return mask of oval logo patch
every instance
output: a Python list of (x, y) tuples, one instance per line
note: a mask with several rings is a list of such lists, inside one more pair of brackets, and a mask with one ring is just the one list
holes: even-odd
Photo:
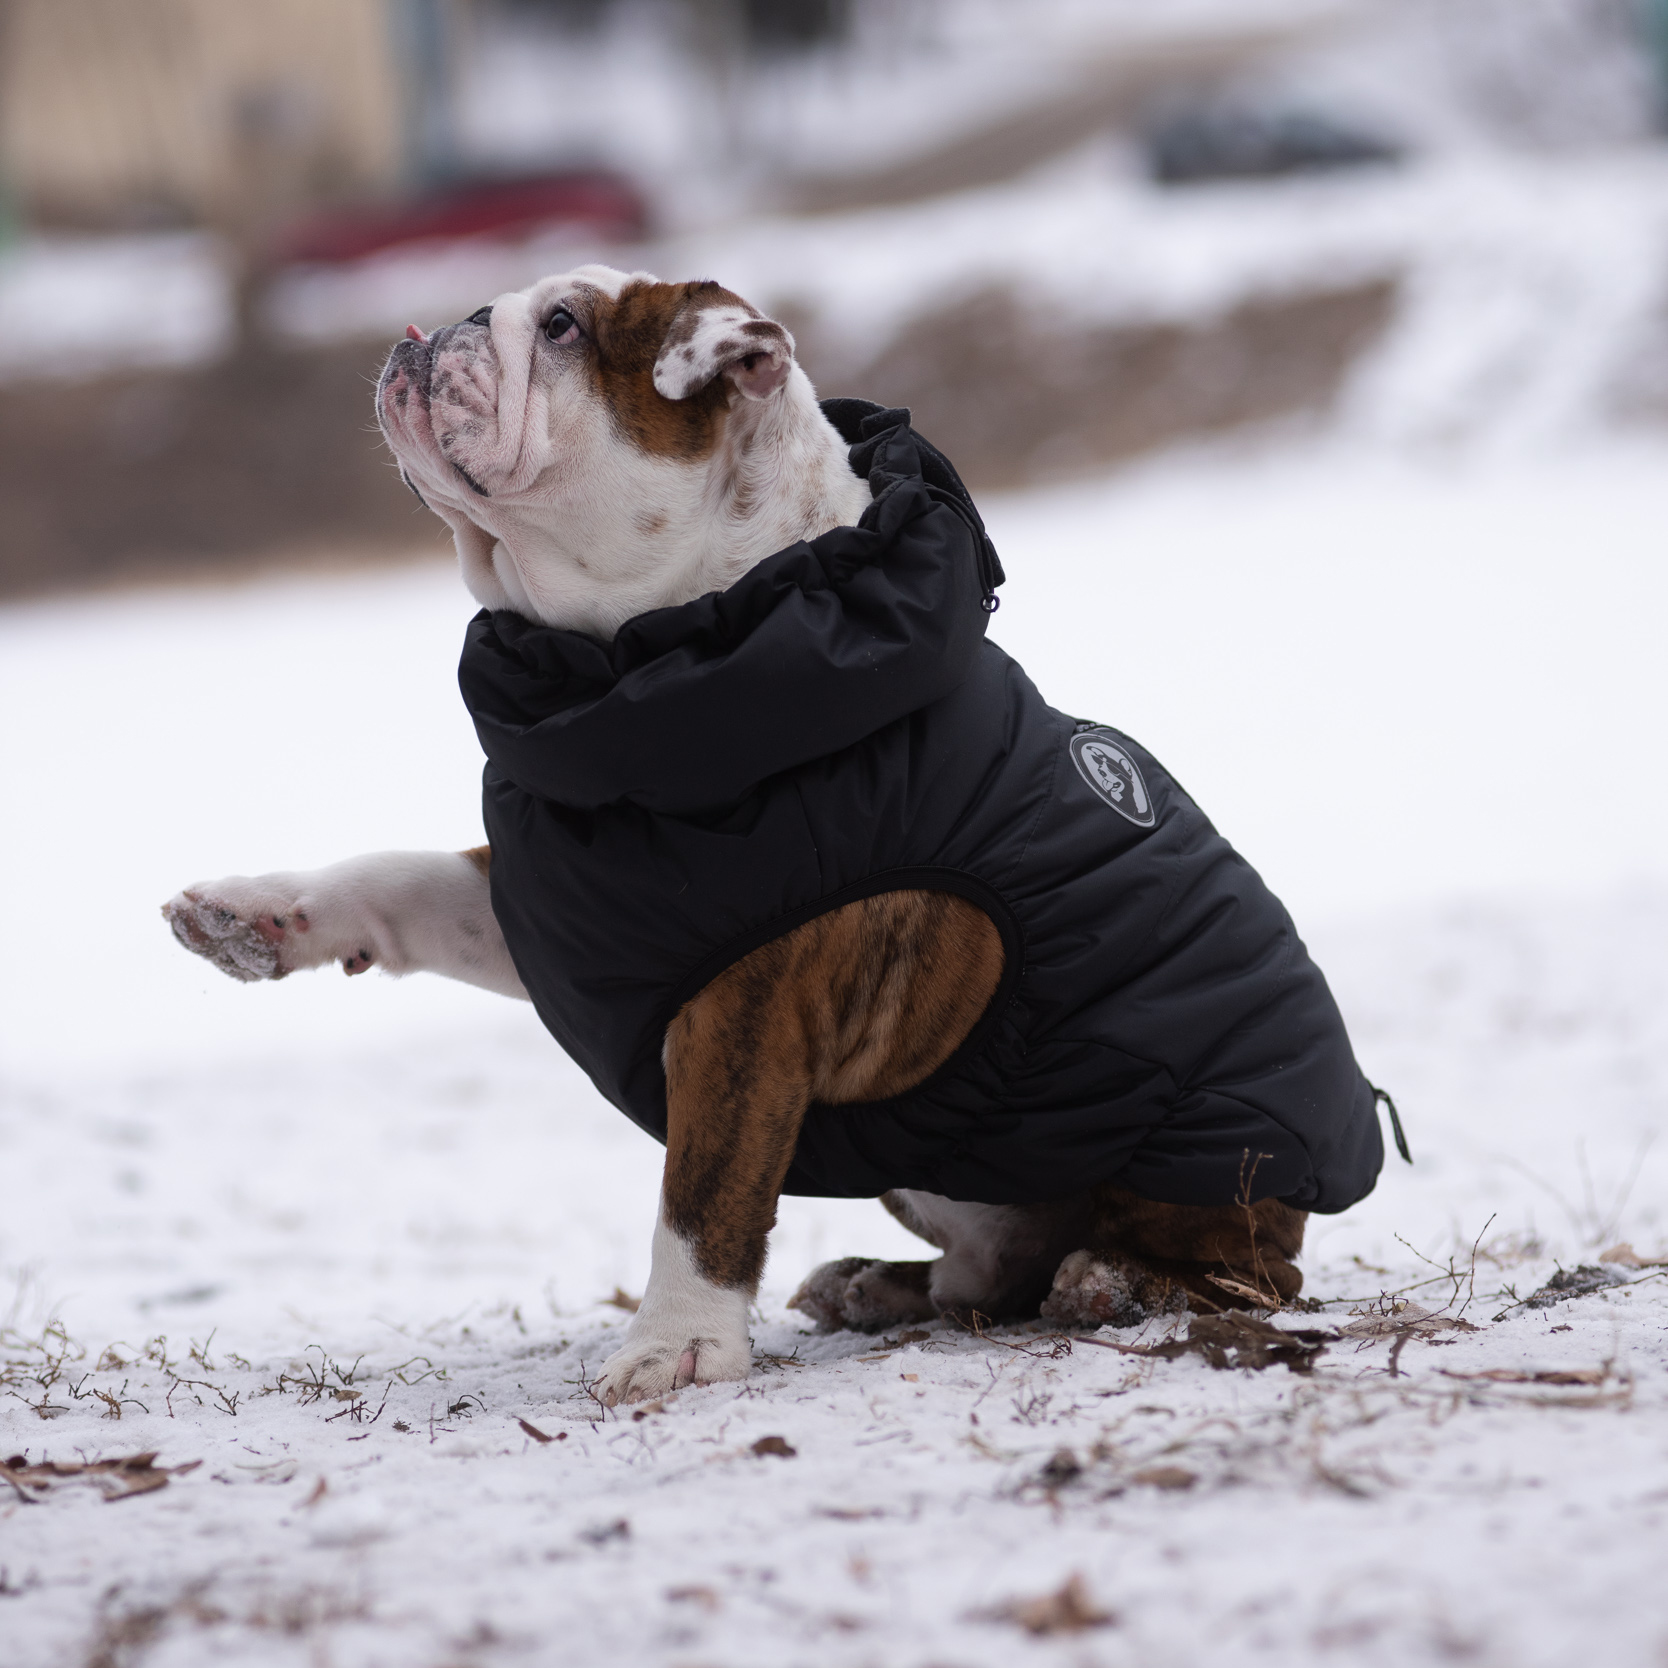
[(1138, 826), (1149, 828), (1155, 826), (1156, 814), (1149, 792), (1137, 764), (1122, 741), (1112, 731), (1096, 728), (1074, 735), (1069, 743), (1072, 759), (1079, 773), (1092, 790), (1116, 811)]

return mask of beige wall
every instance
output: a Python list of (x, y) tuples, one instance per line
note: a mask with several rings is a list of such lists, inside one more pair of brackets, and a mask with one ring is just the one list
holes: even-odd
[(396, 0), (4, 0), (4, 36), (0, 43), (0, 169), (26, 212), (59, 223), (120, 224), (168, 215), (238, 227), (300, 204), (388, 188), (400, 178), (405, 126), (396, 42)]

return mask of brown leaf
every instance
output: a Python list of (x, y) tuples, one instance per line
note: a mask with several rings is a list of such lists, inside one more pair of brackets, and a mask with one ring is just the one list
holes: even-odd
[(1600, 1263), (1636, 1268), (1652, 1268), (1668, 1266), (1668, 1257), (1649, 1258), (1639, 1255), (1630, 1243), (1624, 1242), (1598, 1254)]
[(796, 1456), (797, 1452), (781, 1435), (769, 1435), (759, 1439), (751, 1445), (750, 1452), (758, 1457), (771, 1456), (787, 1458)]
[(1412, 1301), (1404, 1301), (1385, 1314), (1370, 1314), (1358, 1316), (1342, 1326), (1340, 1332), (1343, 1337), (1363, 1339), (1386, 1337), (1423, 1337), (1444, 1330), (1476, 1331), (1480, 1328), (1460, 1317), (1450, 1317), (1431, 1311)]
[(326, 1479), (322, 1476), (317, 1479), (314, 1487), (303, 1502), (303, 1507), (313, 1507), (323, 1500), (328, 1491), (328, 1485)]
[(1607, 1367), (1584, 1369), (1569, 1369), (1530, 1371), (1502, 1368), (1468, 1372), (1439, 1369), (1443, 1375), (1455, 1379), (1499, 1383), (1565, 1385), (1596, 1385), (1604, 1383), (1610, 1375)]
[(36, 1498), (25, 1491), (31, 1489), (42, 1494), (60, 1480), (81, 1479), (92, 1481), (107, 1502), (155, 1491), (166, 1486), (171, 1478), (196, 1470), (202, 1461), (192, 1461), (173, 1468), (155, 1467), (155, 1450), (120, 1458), (91, 1462), (39, 1462), (31, 1466), (23, 1456), (15, 1456), (0, 1468), (0, 1476), (11, 1484), (18, 1497), (29, 1502)]
[(900, 1332), (897, 1336), (898, 1345), (912, 1344), (927, 1341), (931, 1336), (931, 1332), (924, 1330), (907, 1330)]
[(721, 1608), (721, 1600), (718, 1593), (712, 1588), (704, 1585), (689, 1585), (671, 1588), (666, 1591), (665, 1597), (670, 1602), (683, 1602), (692, 1603), (709, 1613), (714, 1613)]
[(541, 1444), (548, 1444), (557, 1439), (532, 1425), (527, 1419), (518, 1417), (517, 1423), (525, 1434)]
[(612, 1294), (601, 1301), (604, 1305), (612, 1306), (629, 1313), (636, 1314), (640, 1308), (642, 1299), (626, 1293), (623, 1288), (616, 1286)]
[(1081, 1574), (1074, 1572), (1057, 1592), (1028, 1600), (1013, 1600), (987, 1613), (990, 1619), (1009, 1621), (1038, 1636), (1077, 1632), (1112, 1624), (1116, 1618), (1112, 1613), (1098, 1609), (1088, 1597)]
[(1196, 1474), (1182, 1467), (1173, 1465), (1160, 1465), (1146, 1468), (1131, 1475), (1130, 1481), (1168, 1491), (1182, 1491), (1192, 1488), (1197, 1480)]
[(1186, 1337), (1148, 1346), (1131, 1345), (1085, 1336), (1075, 1337), (1072, 1341), (1098, 1345), (1128, 1354), (1172, 1360), (1190, 1353), (1199, 1354), (1215, 1369), (1237, 1368), (1259, 1371), (1279, 1361), (1295, 1372), (1307, 1372), (1314, 1359), (1340, 1334), (1330, 1330), (1281, 1328), (1239, 1312), (1231, 1311), (1222, 1314), (1193, 1316)]

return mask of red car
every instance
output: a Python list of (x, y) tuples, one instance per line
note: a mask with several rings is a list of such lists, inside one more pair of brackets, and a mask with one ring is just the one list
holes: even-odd
[(641, 238), (647, 229), (648, 211), (641, 194), (625, 179), (603, 172), (576, 172), (533, 177), (465, 181), (395, 203), (333, 209), (317, 214), (288, 229), (273, 251), (276, 264), (349, 262), (400, 245), (481, 237), (517, 241), (557, 225), (580, 226), (623, 241)]

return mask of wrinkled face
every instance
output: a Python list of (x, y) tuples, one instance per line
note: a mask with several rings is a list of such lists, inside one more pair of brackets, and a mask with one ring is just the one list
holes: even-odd
[(606, 566), (654, 559), (643, 541), (697, 506), (736, 400), (770, 400), (792, 373), (793, 342), (784, 329), (714, 282), (662, 283), (648, 276), (592, 265), (501, 297), (466, 320), (425, 335), (413, 328), (391, 354), (378, 388), (378, 419), (408, 485), (454, 528), (468, 583), (483, 601), (520, 606), (565, 562), (575, 583), (592, 560)]

